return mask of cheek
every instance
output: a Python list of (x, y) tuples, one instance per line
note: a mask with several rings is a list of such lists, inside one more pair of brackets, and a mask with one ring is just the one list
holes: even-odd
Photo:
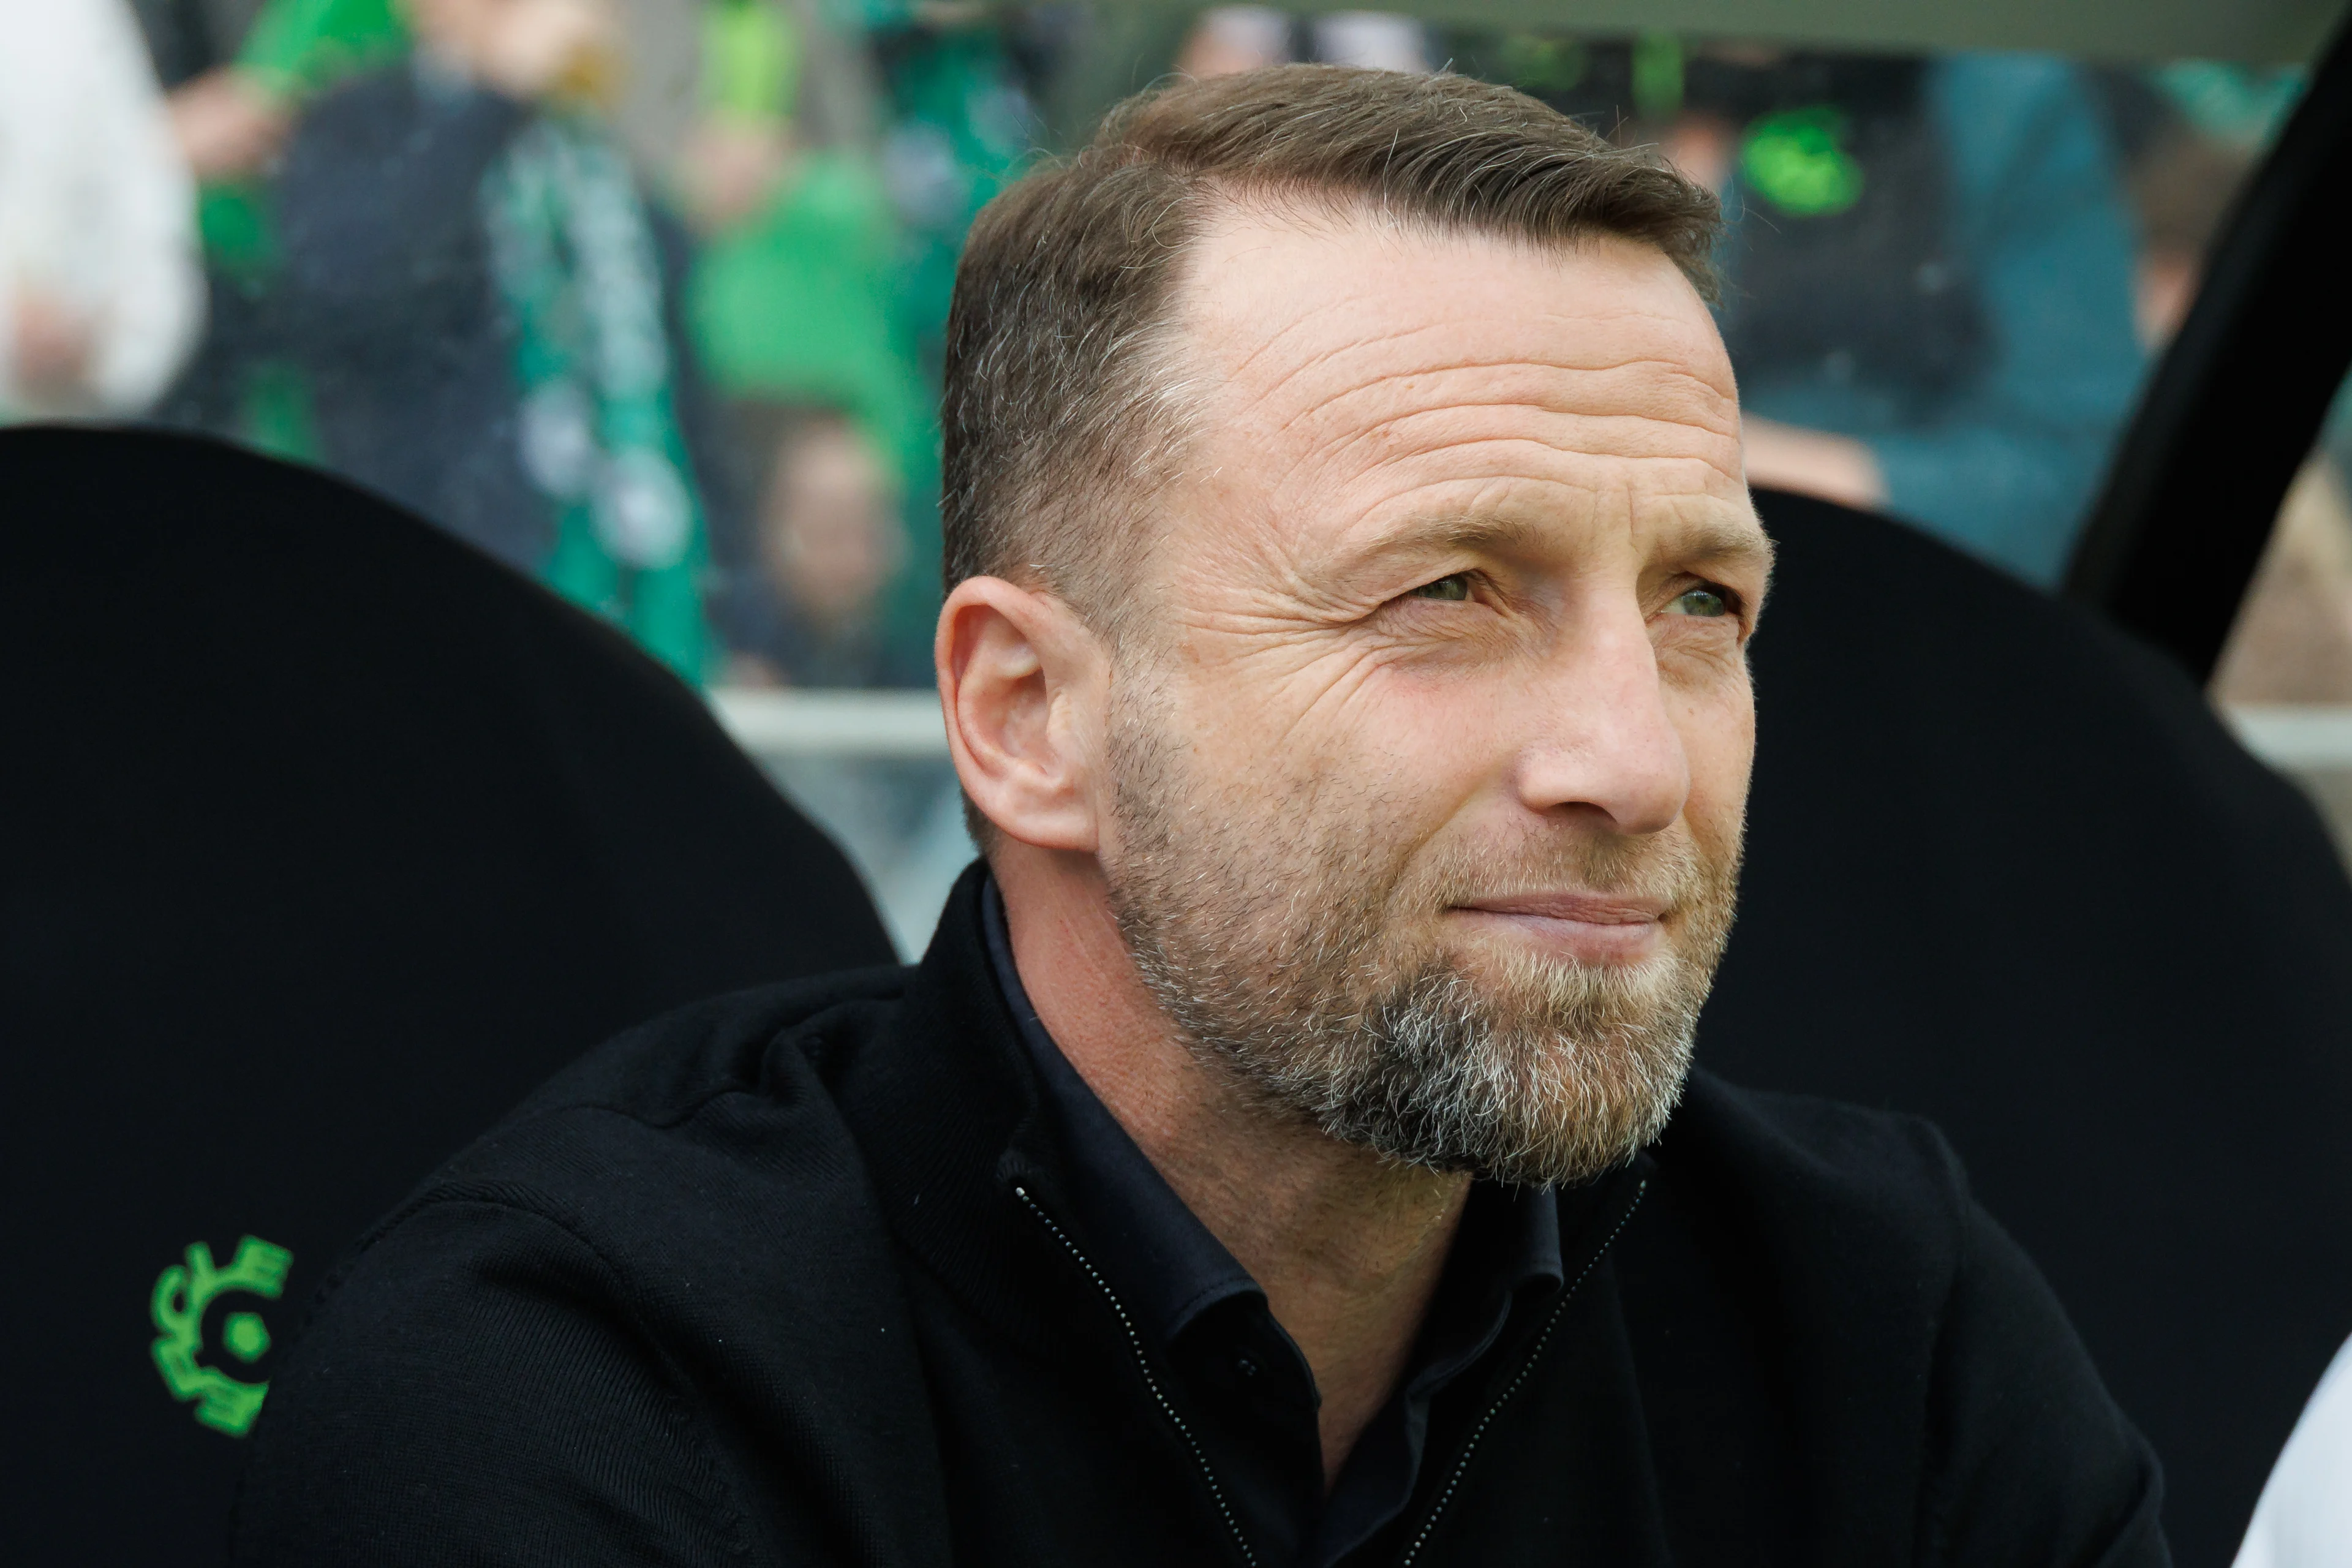
[(1183, 644), (1167, 668), (1166, 688), (1194, 755), (1246, 777), (1307, 775), (1344, 764), (1383, 731), (1382, 702), (1362, 661), (1337, 656), (1321, 636), (1260, 631), (1245, 637), (1219, 632), (1195, 634)]
[(1322, 795), (1328, 814), (1355, 816), (1367, 859), (1400, 870), (1440, 840), (1449, 839), (1506, 798), (1515, 754), (1514, 683), (1505, 678), (1487, 682), (1439, 676), (1424, 668), (1393, 665), (1371, 673), (1354, 692), (1319, 751), (1348, 775)]
[(1751, 688), (1743, 670), (1721, 681), (1679, 691), (1670, 700), (1674, 721), (1683, 742), (1689, 770), (1690, 793), (1685, 810), (1695, 830), (1706, 838), (1727, 839), (1736, 835), (1744, 814), (1755, 747), (1756, 718)]
[(1440, 679), (1376, 657), (1305, 662), (1284, 671), (1258, 665), (1232, 680), (1191, 680), (1179, 699), (1180, 722), (1198, 776), (1219, 780), (1254, 809), (1280, 815), (1308, 813), (1325, 820), (1290, 825), (1297, 832), (1340, 831), (1343, 818), (1386, 843), (1407, 847), (1437, 829), (1496, 768), (1499, 727), (1470, 721), (1480, 704), (1466, 700), (1461, 682)]

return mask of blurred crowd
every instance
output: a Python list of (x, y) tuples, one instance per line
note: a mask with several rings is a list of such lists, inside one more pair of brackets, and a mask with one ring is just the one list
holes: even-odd
[[(216, 433), (352, 476), (612, 619), (693, 681), (816, 687), (926, 685), (938, 566), (935, 391), (955, 257), (971, 217), (1034, 153), (1079, 140), (1104, 105), (1171, 69), (1200, 75), (1300, 58), (1505, 79), (1625, 141), (1654, 143), (1726, 201), (1724, 326), (1743, 384), (1752, 479), (1890, 510), (2035, 584), (2054, 586), (2149, 360), (2189, 307), (2203, 251), (2299, 85), (2294, 74), (2202, 63), (2127, 71), (2027, 56), (1859, 57), (1653, 36), (1605, 38), (1437, 26), (1396, 14), (870, 0), (0, 0), (0, 415), (148, 418)], [(2224, 674), (2258, 698), (2352, 677), (2352, 532), (2336, 462), (2322, 457), (2299, 491), (2264, 579), (2287, 627)]]

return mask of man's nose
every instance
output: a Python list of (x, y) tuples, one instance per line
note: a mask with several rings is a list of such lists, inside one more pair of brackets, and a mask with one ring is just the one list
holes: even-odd
[(1646, 622), (1631, 609), (1587, 623), (1563, 639), (1529, 690), (1524, 742), (1517, 758), (1516, 786), (1524, 805), (1546, 815), (1598, 816), (1620, 834), (1643, 835), (1662, 831), (1680, 818), (1691, 787), (1688, 758), (1664, 689)]

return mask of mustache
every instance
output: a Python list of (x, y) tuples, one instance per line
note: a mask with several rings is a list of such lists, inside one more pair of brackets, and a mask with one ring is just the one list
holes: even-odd
[(1582, 831), (1500, 847), (1454, 846), (1437, 850), (1395, 890), (1417, 910), (1433, 910), (1467, 904), (1560, 893), (1583, 894), (1604, 900), (1655, 904), (1669, 917), (1693, 904), (1714, 901), (1736, 885), (1740, 847), (1736, 839), (1726, 850), (1709, 851), (1689, 831), (1678, 828), (1645, 836)]

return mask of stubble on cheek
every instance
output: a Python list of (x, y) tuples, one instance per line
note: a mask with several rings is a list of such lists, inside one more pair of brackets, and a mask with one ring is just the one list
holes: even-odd
[(1376, 830), (1396, 805), (1377, 778), (1314, 759), (1295, 733), (1257, 736), (1246, 757), (1233, 756), (1231, 743), (1193, 748), (1163, 687), (1131, 689), (1114, 711), (1108, 740), (1114, 795), (1104, 866), (1115, 910), (1139, 959), (1181, 965), (1196, 1021), (1216, 997), (1216, 1011), (1254, 997), (1265, 1008), (1328, 1007), (1336, 977), (1353, 971), (1372, 944), (1409, 853)]
[[(1110, 734), (1117, 801), (1104, 862), (1115, 914), (1146, 984), (1192, 1049), (1266, 1112), (1302, 1121), (1407, 1163), (1529, 1182), (1580, 1180), (1625, 1157), (1664, 1125), (1686, 1072), (1693, 1028), (1730, 924), (1738, 853), (1737, 820), (1707, 839), (1700, 824), (1639, 839), (1541, 830), (1503, 847), (1435, 844), (1401, 826), (1411, 815), (1379, 782), (1294, 767), (1258, 777), (1218, 776), (1171, 726), (1164, 703), (1125, 704)], [(1446, 923), (1445, 910), (1485, 892), (1533, 886), (1654, 896), (1669, 905), (1664, 948), (1638, 964), (1610, 967), (1523, 952), (1463, 952)]]

